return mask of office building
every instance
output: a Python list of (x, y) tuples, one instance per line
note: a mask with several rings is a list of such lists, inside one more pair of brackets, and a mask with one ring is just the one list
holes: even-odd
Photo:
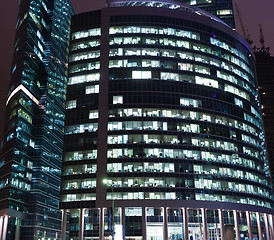
[(21, 0), (16, 28), (16, 34), (9, 91), (6, 103), (6, 115), (0, 162), (0, 239), (5, 240), (30, 240), (55, 239), (60, 238), (61, 222), (61, 213), (59, 209), (59, 203), (63, 133), (64, 129), (65, 109), (65, 99), (67, 80), (67, 69), (68, 47), (70, 31), (70, 19), (73, 12), (69, 0)]
[[(206, 11), (219, 18), (225, 22), (227, 24), (233, 28), (235, 28), (234, 12), (233, 8), (233, 4), (232, 0), (175, 0), (176, 2), (180, 2), (185, 3), (189, 5), (197, 7)], [(129, 2), (131, 1), (125, 1), (121, 0), (119, 4), (125, 6), (131, 3)]]
[(95, 11), (75, 15), (72, 20), (69, 66), (69, 79), (67, 96), (64, 146), (60, 208), (63, 212), (62, 239), (132, 239), (136, 240), (203, 239), (232, 239), (273, 239), (273, 203), (269, 170), (264, 145), (264, 133), (256, 80), (254, 55), (245, 40), (218, 18), (195, 7), (173, 1), (113, 1), (108, 2), (108, 7)]
[(262, 116), (264, 124), (265, 130), (265, 135), (268, 157), (270, 166), (270, 170), (272, 177), (272, 186), (274, 182), (274, 148), (272, 143), (274, 142), (274, 129), (273, 125), (274, 119), (274, 111), (273, 106), (274, 98), (273, 94), (274, 88), (274, 57), (270, 55), (269, 51), (266, 49), (255, 49), (256, 65), (258, 84), (258, 89), (260, 97), (261, 102), (261, 106)]

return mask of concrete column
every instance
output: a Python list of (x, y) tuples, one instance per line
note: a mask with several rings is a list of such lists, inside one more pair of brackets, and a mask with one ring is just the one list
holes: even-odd
[(204, 238), (202, 239), (207, 240), (208, 240), (207, 227), (207, 220), (206, 209), (204, 208), (200, 209), (202, 210), (202, 215), (203, 229), (203, 234)]
[(122, 207), (121, 210), (121, 220), (123, 235), (123, 240), (125, 240), (125, 207)]
[(0, 216), (0, 239), (2, 239), (3, 226), (3, 222), (4, 216)]
[(142, 230), (143, 240), (147, 240), (147, 233), (146, 229), (147, 225), (146, 210), (146, 207), (143, 207), (142, 210)]
[(99, 221), (99, 239), (104, 239), (104, 208), (100, 208), (99, 211), (100, 220)]
[(80, 209), (80, 213), (79, 224), (79, 240), (83, 240), (84, 234), (84, 209)]
[(218, 209), (219, 218), (220, 226), (220, 230), (221, 238), (222, 240), (225, 239), (224, 226), (224, 222), (223, 213), (222, 209)]
[(6, 216), (8, 215), (4, 216), (3, 221), (2, 239), (0, 240), (6, 240), (7, 231), (8, 225), (8, 216)]
[(258, 230), (259, 240), (263, 240), (262, 235), (262, 230), (261, 226), (260, 213), (258, 212), (256, 212), (257, 222)]
[(251, 223), (250, 214), (247, 210), (246, 212), (246, 220), (247, 218), (248, 231), (249, 239), (252, 239), (252, 232)]
[(274, 216), (272, 215), (268, 215), (269, 225), (270, 232), (270, 236), (271, 240), (274, 240)]
[(61, 234), (61, 240), (66, 240), (66, 233), (67, 217), (67, 209), (63, 209), (62, 212), (62, 219)]
[(183, 208), (183, 215), (184, 229), (184, 240), (188, 240), (188, 213), (187, 208)]
[(18, 218), (16, 218), (16, 229), (15, 236), (15, 240), (20, 240), (20, 230), (21, 220)]
[(165, 206), (163, 209), (164, 213), (163, 218), (163, 233), (164, 239), (168, 239), (168, 218), (167, 209)]
[(235, 210), (233, 210), (234, 220), (235, 229), (236, 235), (236, 240), (240, 240), (239, 224), (238, 220), (237, 211)]
[(270, 235), (269, 223), (267, 214), (265, 212), (264, 214), (264, 220), (265, 224), (266, 234), (267, 240), (271, 240)]

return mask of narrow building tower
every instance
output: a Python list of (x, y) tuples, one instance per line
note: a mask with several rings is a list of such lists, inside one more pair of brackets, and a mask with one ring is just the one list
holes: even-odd
[(21, 0), (16, 28), (16, 35), (8, 97), (6, 103), (6, 116), (0, 162), (0, 240), (10, 240), (55, 239), (60, 238), (61, 220), (61, 213), (58, 209), (59, 205), (60, 183), (64, 126), (65, 112), (65, 98), (67, 82), (67, 69), (68, 47), (70, 32), (70, 21), (73, 11), (69, 0)]

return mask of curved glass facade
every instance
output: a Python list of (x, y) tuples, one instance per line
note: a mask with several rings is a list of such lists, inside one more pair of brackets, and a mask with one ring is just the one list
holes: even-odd
[(70, 60), (70, 76), (68, 92), (61, 206), (65, 213), (70, 209), (70, 237), (77, 236), (84, 239), (110, 239), (114, 228), (116, 239), (202, 239), (222, 239), (229, 231), (238, 236), (250, 237), (252, 223), (257, 235), (267, 237), (270, 233), (273, 203), (264, 143), (264, 135), (254, 67), (254, 57), (244, 40), (224, 24), (190, 11), (182, 12), (183, 6), (179, 9), (145, 7), (114, 7), (75, 16), (73, 20)]

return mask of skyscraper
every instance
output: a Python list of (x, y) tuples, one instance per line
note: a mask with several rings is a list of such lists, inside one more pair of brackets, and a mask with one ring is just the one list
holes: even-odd
[(269, 50), (263, 49), (257, 49), (255, 53), (256, 61), (256, 66), (258, 81), (258, 89), (260, 96), (263, 120), (266, 133), (265, 135), (266, 139), (266, 144), (268, 152), (268, 157), (270, 164), (270, 169), (272, 176), (272, 185), (274, 182), (274, 148), (273, 144), (274, 140), (274, 129), (273, 125), (274, 119), (274, 111), (273, 107), (274, 97), (273, 93), (274, 89), (274, 56), (270, 56)]
[(176, 0), (193, 6), (196, 6), (218, 17), (226, 23), (233, 28), (235, 28), (234, 14), (233, 7), (233, 1), (231, 0)]
[(133, 239), (138, 240), (195, 239), (223, 239), (230, 234), (233, 239), (273, 238), (273, 203), (269, 173), (264, 144), (264, 133), (257, 89), (254, 55), (245, 40), (217, 17), (186, 4), (172, 1), (120, 1), (112, 0), (107, 8), (74, 16), (72, 20), (71, 41), (69, 63), (69, 79), (66, 108), (66, 133), (64, 141), (61, 200), (60, 206), (63, 211), (63, 224), (62, 239), (65, 239), (67, 216), (70, 224), (68, 230), (70, 239)]
[(21, 0), (16, 28), (16, 34), (9, 90), (6, 106), (6, 115), (0, 163), (0, 238), (9, 240), (18, 239), (57, 239), (60, 234), (61, 222), (60, 211), (58, 210), (62, 147), (65, 114), (64, 109), (67, 80), (68, 43), (70, 32), (70, 19), (73, 12), (69, 0)]

